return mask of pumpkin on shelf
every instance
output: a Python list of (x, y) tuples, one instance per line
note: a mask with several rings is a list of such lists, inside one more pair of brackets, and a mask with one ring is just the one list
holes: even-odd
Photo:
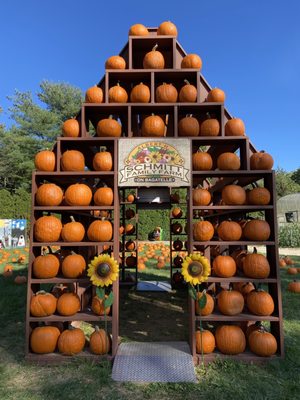
[(92, 191), (86, 184), (76, 183), (69, 186), (68, 187), (65, 192), (65, 196), (64, 199), (67, 204), (67, 205), (74, 206), (86, 206), (90, 205), (93, 196)]
[(185, 103), (188, 102), (192, 103), (196, 102), (197, 98), (197, 90), (195, 86), (191, 84), (190, 83), (189, 81), (185, 79), (184, 81), (185, 85), (180, 89), (178, 98), (180, 103), (181, 102)]
[(149, 103), (150, 99), (151, 96), (149, 87), (141, 82), (133, 87), (130, 93), (130, 101), (133, 103)]
[(128, 208), (127, 210), (126, 208), (125, 215), (126, 219), (131, 219), (135, 217), (135, 213), (134, 209), (130, 208)]
[(177, 102), (178, 94), (177, 89), (171, 84), (164, 83), (160, 85), (156, 88), (156, 102), (161, 103), (173, 103)]
[(95, 326), (95, 331), (91, 334), (90, 339), (89, 346), (91, 353), (99, 355), (103, 355), (109, 353), (111, 345), (111, 340), (109, 336), (104, 329), (101, 329), (97, 326)]
[(98, 137), (120, 137), (122, 132), (122, 126), (118, 121), (113, 118), (113, 115), (109, 115), (109, 117), (107, 118), (101, 119), (97, 124), (96, 132)]
[(224, 255), (218, 255), (218, 256), (214, 258), (212, 266), (214, 272), (216, 276), (224, 278), (228, 278), (234, 276), (236, 272), (236, 263), (234, 259), (230, 256)]
[(194, 137), (199, 135), (200, 128), (198, 120), (191, 114), (189, 114), (185, 117), (180, 119), (178, 123), (178, 135), (186, 137), (186, 136), (190, 136)]
[(111, 240), (113, 236), (113, 230), (111, 222), (104, 219), (100, 220), (97, 220), (92, 222), (89, 226), (87, 232), (88, 239), (91, 241), (100, 242), (107, 242)]
[(127, 103), (128, 97), (128, 95), (125, 89), (124, 88), (120, 86), (119, 81), (115, 86), (111, 87), (108, 92), (109, 103)]
[(59, 352), (65, 355), (69, 355), (72, 356), (72, 355), (80, 353), (83, 349), (85, 345), (85, 336), (83, 331), (79, 328), (71, 328), (73, 329), (68, 329), (63, 331), (60, 335), (57, 344)]
[(176, 25), (170, 21), (163, 21), (159, 26), (157, 30), (157, 35), (164, 35), (173, 36), (177, 37), (178, 34)]
[(83, 154), (79, 151), (75, 150), (67, 150), (62, 154), (61, 161), (61, 167), (63, 171), (84, 171), (85, 167), (85, 158)]
[(64, 293), (58, 298), (57, 303), (57, 310), (58, 314), (65, 316), (70, 316), (76, 314), (79, 310), (80, 312), (80, 300), (79, 296), (75, 293), (71, 292), (72, 293)]
[(246, 239), (254, 241), (267, 241), (270, 237), (271, 233), (270, 226), (267, 221), (256, 219), (254, 219), (247, 222), (243, 229), (243, 234)]
[(247, 296), (250, 292), (255, 290), (255, 287), (252, 282), (234, 282), (233, 285), (233, 289), (239, 291), (243, 296), (245, 300)]
[(217, 328), (215, 335), (216, 343), (218, 349), (224, 354), (233, 355), (241, 353), (245, 351), (246, 345), (246, 341), (245, 334), (239, 326), (235, 325), (222, 325)]
[(141, 130), (141, 133), (143, 137), (148, 137), (155, 136), (160, 137), (165, 136), (165, 124), (163, 120), (160, 116), (152, 114), (152, 115), (147, 117), (143, 119)]
[(175, 222), (171, 224), (171, 230), (173, 234), (179, 234), (181, 233), (183, 229), (182, 225), (178, 222)]
[(239, 118), (233, 118), (229, 120), (228, 120), (225, 125), (225, 136), (244, 136), (245, 134), (245, 126), (243, 121)]
[(243, 262), (243, 271), (246, 277), (257, 279), (263, 279), (268, 277), (270, 273), (270, 265), (267, 258), (263, 255), (257, 253), (257, 249), (255, 247), (253, 253), (249, 253), (244, 257)]
[(86, 262), (83, 256), (72, 251), (71, 254), (65, 257), (62, 262), (62, 273), (65, 278), (69, 278), (74, 279), (78, 278), (82, 275), (86, 268)]
[(165, 62), (163, 54), (159, 51), (157, 49), (159, 44), (155, 44), (155, 45), (150, 52), (146, 53), (146, 54), (143, 59), (143, 68), (146, 69), (164, 69), (165, 65)]
[(125, 247), (127, 251), (134, 251), (135, 249), (135, 242), (131, 239), (125, 243)]
[(244, 205), (246, 202), (246, 193), (245, 189), (238, 185), (231, 184), (233, 185), (226, 185), (222, 190), (222, 200), (225, 205)]
[(74, 118), (72, 118), (65, 121), (62, 126), (62, 135), (65, 137), (79, 137), (80, 133), (80, 127), (79, 122)]
[[(96, 294), (96, 296), (93, 296), (92, 301), (91, 308), (95, 315), (103, 316), (104, 314), (109, 315), (111, 307), (110, 306), (105, 308), (104, 307), (104, 299), (99, 298)], [(107, 297), (109, 296), (105, 295), (105, 299), (107, 299)]]
[(246, 192), (247, 202), (247, 204), (252, 205), (267, 205), (269, 204), (271, 199), (271, 195), (269, 190), (263, 187), (256, 187)]
[(103, 90), (99, 87), (96, 84), (95, 86), (88, 88), (85, 94), (85, 102), (90, 103), (102, 103), (103, 101)]
[(241, 239), (242, 233), (242, 229), (240, 225), (237, 222), (233, 221), (222, 221), (218, 227), (217, 228), (217, 232), (220, 239), (224, 241), (237, 241)]
[(232, 316), (240, 314), (243, 310), (244, 306), (244, 298), (242, 294), (238, 291), (234, 290), (223, 290), (217, 295), (218, 308), (221, 313), (225, 315)]
[(200, 188), (194, 188), (192, 192), (193, 205), (196, 206), (207, 206), (210, 204), (211, 200), (211, 195), (208, 189)]
[(130, 27), (128, 35), (131, 36), (148, 36), (149, 34), (149, 32), (147, 28), (142, 24), (135, 24)]
[(174, 207), (172, 210), (172, 214), (171, 212), (173, 218), (181, 218), (183, 214), (182, 211), (182, 209), (178, 207)]
[(63, 241), (68, 242), (81, 242), (83, 239), (85, 235), (85, 229), (83, 225), (79, 222), (75, 221), (74, 217), (70, 216), (71, 221), (62, 226), (61, 234)]
[(241, 271), (243, 270), (243, 261), (244, 257), (248, 254), (247, 250), (241, 248), (237, 248), (229, 255), (235, 260), (237, 268)]
[(287, 264), (286, 263), (284, 259), (285, 258), (280, 258), (279, 261), (279, 265), (281, 268), (286, 267)]
[(135, 233), (135, 226), (132, 224), (126, 224), (125, 228), (125, 232), (127, 235), (131, 235)]
[(277, 343), (276, 339), (272, 334), (268, 332), (261, 326), (259, 329), (257, 329), (250, 333), (248, 340), (249, 346), (251, 351), (256, 354), (263, 357), (269, 357), (275, 354), (277, 350)]
[(30, 345), (32, 352), (39, 354), (45, 354), (54, 352), (56, 348), (59, 336), (60, 336), (60, 331), (57, 327), (53, 326), (43, 326), (34, 328), (30, 336)]
[(215, 339), (214, 335), (208, 330), (197, 330), (195, 334), (197, 336), (195, 337), (196, 343), (196, 352), (199, 354), (203, 353), (204, 354), (208, 354), (213, 352), (216, 346)]
[(271, 155), (262, 150), (256, 153), (253, 153), (250, 158), (250, 166), (251, 170), (271, 170), (273, 166), (274, 162), (274, 161)]
[(204, 307), (202, 308), (199, 307), (199, 300), (203, 295), (203, 293), (201, 292), (197, 292), (197, 299), (195, 302), (195, 311), (196, 315), (207, 316), (211, 314), (212, 314), (215, 305), (213, 297), (208, 293), (204, 294), (206, 295), (206, 303)]
[(126, 197), (127, 202), (132, 203), (135, 201), (135, 195), (133, 193), (129, 193), (131, 194), (128, 194), (127, 199)]
[(102, 147), (99, 152), (96, 153), (93, 158), (93, 169), (96, 171), (111, 171), (113, 166), (112, 154), (108, 151), (107, 151), (106, 147)]
[(128, 267), (132, 268), (137, 266), (137, 260), (136, 256), (131, 255), (127, 257), (125, 261), (127, 267)]
[(51, 183), (44, 183), (37, 189), (36, 196), (36, 203), (40, 206), (56, 206), (60, 205), (63, 199), (63, 191), (60, 187), (55, 184)]
[(99, 187), (94, 194), (93, 198), (95, 205), (100, 206), (111, 206), (113, 203), (114, 199), (113, 190), (109, 187)]
[(214, 88), (209, 91), (209, 92), (206, 99), (207, 102), (213, 102), (224, 103), (225, 101), (225, 92), (222, 90), (218, 88)]
[(181, 256), (177, 255), (174, 259), (173, 261), (175, 266), (178, 268), (181, 268), (183, 262), (183, 258)]
[(118, 55), (116, 55), (108, 58), (105, 63), (105, 69), (126, 69), (126, 62), (124, 58)]
[(35, 166), (38, 171), (52, 172), (55, 170), (56, 158), (54, 152), (49, 150), (42, 150), (35, 155), (34, 162)]
[(274, 311), (274, 302), (272, 297), (269, 293), (259, 289), (260, 290), (253, 290), (249, 293), (247, 294), (246, 301), (247, 306), (250, 312), (256, 315), (261, 316), (267, 316), (271, 315)]
[(294, 281), (288, 283), (288, 291), (295, 293), (300, 293), (300, 281), (298, 281), (294, 280)]
[(184, 69), (196, 69), (200, 70), (202, 67), (202, 61), (198, 54), (189, 54), (184, 57), (183, 58), (181, 62), (181, 68)]
[(179, 239), (177, 239), (173, 242), (173, 246), (174, 250), (178, 251), (182, 250), (183, 246), (183, 242)]
[(219, 170), (239, 170), (240, 168), (240, 160), (238, 156), (234, 153), (230, 152), (226, 152), (221, 154), (220, 154), (217, 159), (217, 166)]
[(198, 152), (192, 154), (192, 160), (193, 170), (198, 171), (207, 171), (212, 169), (213, 165), (213, 161), (211, 156), (209, 153), (202, 151), (196, 151)]
[(34, 235), (35, 239), (39, 242), (55, 242), (59, 240), (62, 228), (62, 224), (61, 222), (57, 217), (49, 215), (50, 216), (44, 216), (37, 219), (34, 225)]
[(48, 293), (44, 291), (40, 291), (36, 293), (31, 297), (30, 306), (30, 312), (32, 316), (37, 317), (44, 317), (52, 315), (55, 312), (57, 304), (57, 298), (50, 293)]
[(214, 234), (214, 228), (211, 222), (207, 221), (198, 221), (193, 224), (193, 237), (195, 241), (209, 241), (213, 238)]
[(33, 262), (33, 274), (35, 278), (42, 279), (47, 279), (56, 277), (57, 273), (58, 273), (60, 264), (59, 259), (58, 257), (52, 254), (48, 254), (46, 255), (41, 255), (35, 258)]
[(216, 118), (212, 118), (209, 113), (206, 113), (206, 115), (207, 119), (206, 119), (203, 121), (202, 121), (200, 129), (200, 136), (205, 136), (214, 137), (219, 135), (220, 133), (220, 124), (219, 122)]

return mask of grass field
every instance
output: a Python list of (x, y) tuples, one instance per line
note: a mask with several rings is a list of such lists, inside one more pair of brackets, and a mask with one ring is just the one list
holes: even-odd
[[(300, 399), (300, 296), (287, 292), (287, 283), (292, 279), (283, 269), (281, 273), (282, 280), (286, 358), (282, 361), (276, 361), (261, 365), (244, 364), (229, 361), (212, 363), (204, 370), (197, 368), (198, 384), (122, 384), (112, 381), (110, 377), (110, 366), (105, 364), (99, 365), (84, 361), (75, 361), (68, 365), (48, 366), (31, 365), (24, 362), (24, 341), (26, 285), (14, 285), (13, 277), (5, 278), (1, 275), (5, 264), (1, 263), (0, 268), (0, 321), (1, 325), (0, 336), (0, 400), (38, 400), (77, 399), (81, 400), (90, 399), (122, 400), (129, 399), (211, 399), (222, 399), (289, 400)], [(26, 269), (24, 265), (14, 263), (14, 276), (18, 273), (26, 274)], [(300, 262), (300, 257), (293, 257), (296, 261)], [(135, 310), (131, 309), (131, 314), (135, 316)]]

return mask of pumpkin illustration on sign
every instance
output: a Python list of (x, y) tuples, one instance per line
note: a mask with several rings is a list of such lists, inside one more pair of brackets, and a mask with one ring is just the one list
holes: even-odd
[(147, 143), (134, 148), (125, 161), (125, 164), (133, 166), (139, 164), (149, 164), (153, 163), (162, 164), (169, 164), (182, 165), (184, 162), (184, 160), (173, 146), (160, 142), (152, 142), (148, 145)]

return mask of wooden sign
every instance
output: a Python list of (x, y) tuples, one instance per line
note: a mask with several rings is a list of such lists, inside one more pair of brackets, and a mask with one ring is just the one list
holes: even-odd
[(141, 186), (158, 186), (179, 187), (191, 185), (191, 168), (190, 143), (188, 139), (166, 139), (162, 138), (152, 139), (131, 138), (129, 139), (119, 139), (118, 160), (118, 183), (120, 187)]

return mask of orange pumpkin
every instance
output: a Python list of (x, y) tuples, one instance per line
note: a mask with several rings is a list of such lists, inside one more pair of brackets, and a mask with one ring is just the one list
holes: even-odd
[(63, 171), (84, 171), (85, 167), (85, 160), (84, 156), (80, 151), (74, 150), (67, 150), (62, 154), (61, 161), (61, 167)]
[(220, 225), (218, 226), (217, 231), (218, 235), (221, 240), (228, 241), (239, 241), (242, 235), (242, 229), (238, 223), (233, 221), (222, 221)]
[(108, 118), (102, 119), (98, 122), (96, 130), (97, 136), (102, 137), (120, 137), (122, 132), (122, 127), (120, 123), (114, 119), (112, 115), (111, 114)]
[(88, 88), (85, 94), (85, 102), (90, 103), (102, 103), (103, 101), (103, 90), (99, 87), (96, 84), (95, 86)]
[(65, 121), (62, 126), (62, 135), (65, 137), (79, 137), (80, 133), (80, 127), (79, 122), (74, 118), (72, 118)]
[(97, 220), (90, 224), (87, 233), (88, 238), (90, 241), (101, 242), (107, 242), (111, 240), (113, 235), (113, 231), (111, 222), (110, 221), (100, 220), (101, 221)]
[(207, 119), (206, 119), (203, 121), (202, 121), (200, 129), (200, 136), (210, 136), (214, 137), (219, 135), (220, 131), (220, 125), (219, 121), (215, 118), (211, 118), (211, 117), (209, 113), (207, 113)]
[(212, 170), (213, 162), (211, 155), (210, 154), (206, 152), (198, 151), (192, 155), (192, 160), (193, 170), (198, 171)]
[[(92, 310), (96, 315), (103, 316), (104, 314), (109, 315), (111, 307), (106, 307), (104, 310), (104, 301), (97, 296), (93, 296), (92, 301), (91, 308)], [(105, 299), (106, 298), (109, 296), (105, 295)]]
[(228, 278), (234, 276), (236, 272), (236, 264), (234, 259), (230, 256), (222, 255), (218, 255), (213, 261), (212, 267), (215, 274), (219, 277)]
[(58, 257), (52, 254), (49, 254), (45, 255), (41, 255), (35, 258), (33, 264), (33, 274), (35, 278), (42, 279), (47, 279), (52, 278), (56, 276), (58, 272), (60, 263)]
[(112, 169), (113, 164), (112, 155), (110, 152), (103, 150), (101, 150), (101, 151), (95, 154), (93, 158), (93, 167), (95, 171), (111, 171)]
[(210, 192), (206, 189), (200, 188), (195, 188), (192, 193), (193, 203), (194, 206), (206, 206), (210, 204), (211, 200), (211, 196)]
[(208, 354), (213, 352), (215, 348), (216, 343), (215, 342), (215, 338), (213, 334), (208, 330), (197, 330), (195, 336), (196, 334), (196, 352), (200, 354)]
[(62, 226), (61, 221), (57, 218), (53, 216), (44, 216), (37, 219), (34, 225), (34, 235), (35, 239), (39, 242), (55, 242), (59, 240), (62, 228)]
[(39, 354), (45, 354), (54, 352), (56, 348), (58, 339), (60, 335), (60, 332), (58, 328), (53, 326), (43, 326), (34, 328), (30, 336), (30, 345), (32, 352)]
[(161, 137), (165, 135), (165, 124), (162, 118), (154, 114), (145, 118), (144, 119), (142, 123), (141, 132), (142, 136), (145, 137), (157, 136)]
[[(206, 305), (201, 309), (199, 306), (199, 305), (198, 301), (195, 301), (195, 311), (197, 315), (206, 316), (210, 315), (213, 312), (214, 308), (214, 300), (212, 296), (208, 293), (206, 293), (206, 300), (207, 298)], [(203, 295), (203, 293), (201, 292), (197, 292), (197, 299), (200, 299)]]
[(150, 91), (149, 87), (141, 82), (141, 83), (133, 87), (133, 88), (130, 93), (130, 101), (133, 103), (149, 103), (151, 95), (150, 96)]
[(239, 326), (233, 325), (222, 325), (217, 328), (215, 335), (216, 343), (218, 349), (224, 354), (235, 355), (244, 352), (246, 345), (246, 339), (244, 334), (242, 330)]
[(129, 36), (148, 36), (149, 34), (149, 32), (147, 28), (142, 24), (135, 24), (131, 26), (129, 30)]
[(193, 236), (194, 240), (199, 241), (210, 241), (212, 238), (214, 234), (214, 228), (212, 224), (208, 221), (199, 221), (193, 224)]
[(102, 355), (106, 354), (110, 351), (111, 343), (110, 337), (109, 337), (104, 329), (100, 329), (97, 325), (94, 332), (91, 335), (89, 344), (90, 350), (93, 354)]
[(73, 329), (64, 330), (60, 335), (57, 343), (59, 352), (65, 355), (72, 355), (80, 353), (83, 349), (85, 345), (85, 337), (84, 333), (81, 329), (77, 328)]
[(76, 314), (80, 309), (80, 300), (79, 296), (75, 293), (64, 293), (58, 298), (57, 303), (57, 310), (58, 314), (65, 316), (70, 316)]
[(49, 150), (42, 150), (35, 155), (34, 163), (36, 168), (39, 171), (53, 172), (55, 169), (56, 160), (54, 152)]
[(244, 205), (246, 202), (246, 191), (241, 186), (237, 185), (226, 185), (222, 190), (222, 199), (225, 205)]
[(68, 242), (81, 242), (83, 239), (85, 235), (85, 229), (83, 225), (79, 222), (75, 221), (75, 220), (72, 216), (70, 217), (71, 221), (71, 222), (65, 224), (62, 228), (61, 234), (63, 241)]
[(270, 203), (271, 197), (270, 191), (268, 189), (261, 187), (256, 187), (251, 190), (246, 192), (247, 202), (247, 204), (254, 205), (267, 205)]
[(246, 301), (247, 306), (250, 312), (256, 315), (263, 316), (267, 316), (271, 315), (274, 311), (274, 302), (272, 296), (268, 293), (264, 291), (260, 290), (254, 290), (247, 294)]
[(65, 257), (62, 263), (62, 273), (65, 278), (75, 279), (81, 276), (85, 270), (86, 268), (86, 262), (83, 256), (79, 254), (72, 252), (73, 253)]
[(269, 357), (275, 354), (277, 350), (277, 342), (275, 337), (270, 333), (265, 330), (266, 329), (261, 328), (252, 332), (249, 336), (248, 340), (250, 349), (252, 352), (260, 356), (265, 357)]
[(164, 35), (173, 36), (177, 37), (177, 33), (178, 34), (176, 25), (170, 21), (163, 21), (159, 26), (157, 30), (157, 35)]
[(113, 203), (114, 198), (112, 189), (108, 187), (102, 187), (98, 189), (97, 189), (95, 193), (94, 192), (94, 197), (93, 197), (95, 205), (102, 206), (111, 206)]
[(225, 136), (244, 136), (245, 134), (245, 126), (243, 122), (240, 118), (233, 118), (229, 120), (228, 120), (225, 125)]
[(178, 93), (176, 88), (171, 84), (163, 83), (164, 84), (158, 86), (156, 89), (156, 101), (159, 103), (173, 103), (177, 102)]
[(30, 312), (32, 316), (37, 317), (44, 317), (52, 315), (55, 311), (56, 309), (57, 301), (56, 297), (51, 294), (44, 291), (39, 291), (31, 297), (30, 306)]
[(297, 268), (293, 267), (290, 267), (287, 269), (287, 273), (290, 275), (294, 275), (298, 274), (298, 272)]
[(235, 154), (230, 152), (225, 152), (218, 156), (217, 161), (217, 165), (218, 169), (223, 170), (239, 170), (240, 168), (240, 161), (239, 157)]
[(202, 61), (200, 57), (196, 54), (189, 54), (184, 57), (183, 58), (181, 62), (181, 68), (184, 69), (198, 69), (200, 70), (202, 66)]
[(271, 234), (270, 226), (267, 221), (256, 219), (247, 222), (243, 229), (243, 235), (244, 235), (246, 239), (254, 241), (267, 241), (269, 238)]
[(295, 293), (300, 293), (300, 281), (298, 281), (294, 280), (293, 282), (289, 282), (288, 287), (288, 291)]
[(118, 55), (114, 56), (112, 56), (107, 59), (105, 63), (105, 68), (108, 69), (125, 69), (126, 67), (126, 62), (124, 58)]
[(208, 94), (207, 97), (206, 101), (209, 102), (213, 102), (224, 103), (225, 99), (225, 92), (222, 90), (218, 88), (213, 88), (215, 89), (211, 89)]
[(260, 254), (257, 254), (256, 248), (252, 254), (247, 254), (244, 259), (243, 262), (243, 271), (245, 275), (246, 276), (250, 278), (259, 279), (263, 279), (268, 277), (270, 273), (270, 267), (269, 263), (267, 259), (264, 255)]
[(180, 90), (178, 98), (179, 98), (179, 102), (184, 102), (182, 103), (188, 102), (195, 103), (197, 99), (197, 90), (195, 86), (191, 84), (190, 83), (188, 80), (184, 80), (185, 84)]
[(191, 115), (193, 114), (189, 114), (185, 117), (180, 119), (178, 123), (178, 135), (181, 136), (198, 136), (199, 134), (200, 128), (198, 120)]
[(65, 201), (68, 205), (73, 206), (86, 206), (90, 205), (92, 198), (92, 192), (90, 188), (85, 184), (77, 183), (72, 185), (71, 185), (66, 189), (65, 194)]
[(243, 310), (244, 306), (244, 300), (243, 296), (239, 291), (231, 290), (223, 290), (219, 293), (218, 298), (218, 308), (222, 314), (231, 316), (240, 314)]
[(121, 87), (119, 83), (116, 83), (118, 84), (114, 86), (109, 89), (108, 93), (109, 103), (127, 103), (128, 97), (128, 95), (125, 89)]
[(146, 69), (164, 69), (165, 63), (164, 57), (162, 53), (158, 51), (157, 52), (158, 44), (156, 44), (150, 52), (146, 53), (143, 60), (143, 68)]
[(41, 206), (56, 206), (60, 205), (63, 199), (63, 193), (62, 189), (58, 186), (52, 183), (44, 183), (37, 189), (36, 196), (36, 203)]
[(271, 170), (273, 166), (274, 162), (274, 161), (271, 155), (263, 151), (259, 151), (261, 152), (253, 153), (250, 159), (250, 168), (253, 170)]
[(23, 275), (17, 275), (14, 280), (14, 283), (20, 285), (27, 283), (27, 277)]

